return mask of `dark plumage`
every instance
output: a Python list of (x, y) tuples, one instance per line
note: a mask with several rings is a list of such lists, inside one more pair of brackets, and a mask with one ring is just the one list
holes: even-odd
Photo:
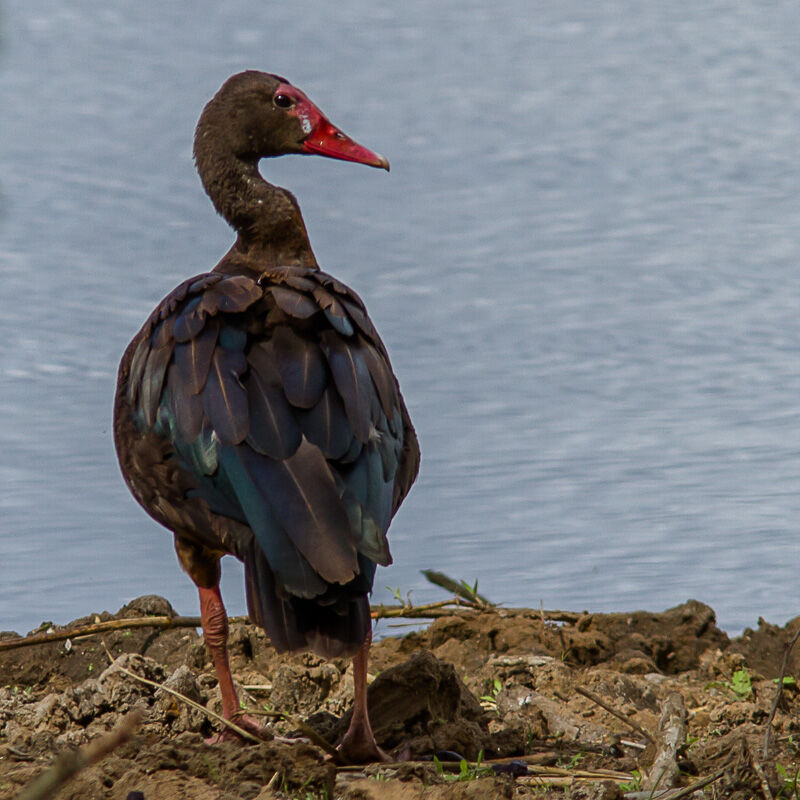
[[(227, 659), (224, 611), (218, 589), (220, 557), (232, 553), (245, 563), (248, 611), (279, 651), (311, 649), (325, 656), (358, 655), (367, 647), (371, 628), (368, 601), (376, 565), (392, 562), (386, 538), (389, 523), (416, 477), (419, 460), (417, 440), (386, 351), (358, 295), (317, 267), (295, 197), (265, 182), (258, 172), (259, 158), (290, 153), (315, 153), (386, 168), (388, 163), (336, 130), (302, 92), (277, 76), (248, 71), (230, 78), (203, 111), (195, 137), (195, 158), (204, 185), (216, 208), (238, 232), (236, 244), (211, 272), (184, 281), (159, 304), (126, 350), (120, 366), (114, 420), (115, 441), (123, 474), (133, 494), (151, 516), (173, 532), (180, 562), (199, 588), (207, 642), (213, 651), (225, 702)], [(382, 755), (362, 729), (346, 737), (342, 754), (355, 759)]]

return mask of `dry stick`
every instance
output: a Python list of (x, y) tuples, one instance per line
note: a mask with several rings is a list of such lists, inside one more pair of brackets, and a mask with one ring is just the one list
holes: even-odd
[[(538, 778), (558, 778), (586, 780), (611, 780), (619, 782), (629, 781), (633, 779), (633, 775), (629, 773), (605, 769), (585, 770), (529, 765), (529, 774), (521, 777)], [(402, 762), (381, 764), (381, 768), (390, 771), (401, 768), (406, 769), (418, 767), (432, 767), (433, 763), (429, 761), (406, 761)], [(524, 757), (493, 759), (477, 762), (466, 762), (469, 769), (489, 768), (494, 764), (504, 764), (513, 761), (523, 761)], [(460, 762), (450, 761), (440, 762), (443, 771), (457, 773), (461, 770)], [(349, 773), (363, 771), (365, 764), (337, 767), (337, 773)]]
[(104, 641), (101, 642), (112, 665), (114, 665), (123, 673), (145, 684), (168, 693), (190, 706), (232, 729), (241, 736), (256, 743), (262, 742), (257, 737), (230, 721), (167, 686), (145, 678), (125, 668), (118, 664), (106, 646)]
[[(153, 616), (109, 620), (72, 629), (32, 635), (9, 640), (0, 641), (0, 652), (22, 647), (66, 640), (111, 631), (135, 628), (159, 628), (164, 629), (186, 627), (201, 627), (201, 621), (199, 617), (183, 617)], [(230, 618), (229, 622), (246, 621), (246, 617)]]
[(625, 746), (640, 750), (646, 750), (647, 745), (637, 742), (631, 741), (633, 740), (620, 739), (619, 743)]
[(427, 618), (434, 619), (443, 617), (456, 616), (467, 618), (475, 618), (477, 614), (486, 613), (494, 614), (501, 618), (509, 618), (520, 617), (534, 619), (539, 619), (542, 613), (547, 620), (575, 624), (583, 615), (578, 613), (560, 610), (535, 610), (528, 608), (505, 608), (497, 606), (481, 607), (469, 603), (462, 599), (455, 598), (451, 600), (417, 606), (372, 606), (371, 611), (372, 619), (387, 617), (412, 618)]
[[(590, 779), (607, 779), (619, 781), (627, 781), (632, 780), (633, 774), (613, 770), (601, 769), (595, 769), (587, 770), (562, 768), (549, 766), (529, 766), (529, 774), (537, 776), (542, 776), (546, 775), (555, 776), (571, 777), (589, 780)], [(494, 762), (483, 762), (489, 764)]]
[(759, 780), (762, 792), (764, 796), (765, 800), (774, 800), (769, 784), (763, 769), (755, 754), (745, 740), (745, 744), (753, 769)]
[(662, 796), (663, 800), (678, 800), (691, 795), (695, 792), (714, 782), (724, 775), (726, 770), (723, 768), (705, 778), (701, 779), (690, 785), (674, 791), (668, 794)]
[(767, 760), (769, 756), (769, 749), (772, 730), (772, 723), (776, 714), (783, 692), (783, 684), (790, 655), (793, 648), (800, 637), (800, 626), (797, 631), (785, 648), (782, 664), (778, 680), (778, 689), (770, 714), (766, 723), (765, 735), (763, 749), (763, 759)]
[(36, 757), (32, 755), (10, 745), (6, 745), (5, 750), (14, 756), (15, 760), (24, 761), (35, 761)]
[[(201, 618), (180, 616), (150, 616), (109, 620), (70, 629), (32, 635), (0, 641), (0, 652), (7, 651), (23, 647), (80, 638), (86, 636), (120, 630), (140, 628), (151, 628), (166, 629), (190, 627), (195, 628), (201, 627)], [(372, 608), (372, 618), (397, 617), (416, 617), (447, 616), (440, 610), (448, 605), (460, 605), (463, 610), (466, 605), (455, 598), (418, 607), (382, 606)], [(245, 623), (249, 621), (246, 616), (229, 617), (228, 624)], [(428, 615), (429, 610), (434, 613)]]
[[(388, 606), (382, 605), (371, 608), (371, 616), (373, 619), (392, 618), (409, 618), (418, 617), (437, 616), (440, 614), (430, 614), (427, 612), (436, 612), (449, 606), (455, 605), (458, 608), (471, 608), (474, 615), (475, 607), (458, 598), (452, 598), (450, 599), (417, 606)], [(448, 614), (442, 614), (443, 617)]]
[[(251, 709), (247, 712), (255, 716), (265, 716), (280, 720), (284, 720), (296, 727), (314, 744), (334, 758), (341, 761), (343, 756), (328, 741), (302, 720), (286, 712), (274, 711), (265, 711)], [(238, 713), (247, 713), (242, 711)]]
[(636, 723), (620, 712), (616, 710), (606, 703), (600, 698), (582, 687), (575, 687), (575, 691), (591, 700), (611, 714), (619, 719), (635, 731), (647, 739), (651, 743), (656, 744), (654, 737)]
[(447, 601), (418, 606), (373, 606), (371, 610), (372, 617), (391, 616), (405, 618), (429, 618), (434, 619), (442, 617), (457, 616), (468, 618), (475, 618), (477, 614), (486, 613), (494, 614), (501, 618), (509, 618), (520, 617), (539, 620), (543, 616), (546, 620), (574, 624), (584, 615), (580, 613), (561, 610), (535, 609), (512, 607), (506, 608), (498, 606), (480, 607), (457, 597)]
[(42, 800), (53, 797), (58, 788), (84, 768), (99, 761), (119, 746), (129, 739), (142, 717), (141, 711), (135, 710), (125, 716), (117, 726), (108, 733), (94, 740), (76, 751), (68, 751), (60, 755), (52, 766), (27, 786), (16, 800)]
[(666, 789), (678, 786), (680, 782), (680, 770), (678, 764), (678, 750), (686, 742), (686, 711), (683, 696), (677, 692), (670, 692), (662, 703), (661, 714), (658, 726), (656, 752), (651, 766), (642, 780), (641, 789), (654, 792), (663, 783)]
[[(169, 693), (181, 701), (229, 727), (240, 735), (257, 743), (262, 741), (230, 720), (228, 720), (169, 687), (142, 677), (118, 664), (117, 668), (124, 673), (146, 684)], [(285, 719), (297, 727), (315, 744), (330, 755), (338, 757), (338, 752), (320, 735), (304, 722), (284, 712), (263, 712), (253, 710), (253, 714)], [(103, 641), (102, 644), (113, 665), (115, 660)], [(242, 709), (237, 716), (246, 712)]]
[(266, 788), (269, 789), (274, 790), (278, 783), (280, 778), (280, 771), (276, 771), (273, 775), (269, 782), (267, 783)]
[[(631, 773), (599, 768), (589, 770), (573, 769), (551, 766), (543, 766), (530, 763), (531, 756), (518, 756), (506, 758), (489, 759), (478, 762), (466, 762), (469, 768), (488, 768), (495, 765), (521, 761), (527, 763), (529, 771), (528, 777), (540, 777), (544, 776), (559, 777), (576, 777), (582, 779), (606, 779), (618, 781), (629, 781), (634, 778)], [(393, 763), (381, 764), (381, 768), (389, 770), (403, 768), (433, 766), (432, 761), (405, 761)], [(460, 762), (452, 761), (440, 762), (443, 770), (451, 772), (460, 772)], [(363, 770), (365, 765), (352, 765), (338, 768), (339, 772), (351, 772)], [(556, 756), (555, 750), (551, 755)]]
[[(579, 770), (550, 766), (544, 766), (535, 762), (556, 758), (563, 754), (558, 751), (552, 751), (547, 753), (516, 756), (484, 760), (480, 762), (467, 762), (468, 767), (472, 768), (506, 764), (514, 762), (524, 762), (528, 767), (530, 776), (550, 775), (561, 776), (577, 776), (583, 778), (607, 779), (621, 781), (630, 781), (634, 777), (629, 773), (598, 768), (593, 770)], [(381, 764), (381, 768), (389, 770), (402, 768), (407, 769), (414, 767), (433, 767), (433, 761), (404, 761), (391, 763)], [(445, 771), (460, 771), (460, 762), (452, 761), (445, 761), (440, 763)], [(365, 765), (337, 766), (337, 772), (355, 772), (363, 770)]]
[[(582, 616), (578, 613), (559, 610), (535, 610), (524, 608), (508, 608), (494, 607), (482, 609), (459, 598), (417, 606), (375, 606), (371, 608), (371, 618), (376, 619), (397, 617), (411, 619), (417, 618), (432, 619), (451, 616), (472, 617), (481, 612), (493, 613), (504, 618), (521, 616), (539, 619), (542, 615), (549, 620), (570, 623), (576, 622)], [(190, 627), (201, 628), (201, 618), (195, 617), (175, 616), (153, 616), (108, 620), (71, 629), (33, 635), (0, 641), (0, 652), (30, 646), (79, 638), (111, 631), (139, 628), (173, 629)], [(246, 623), (250, 620), (246, 617), (238, 616), (228, 618), (229, 624)]]

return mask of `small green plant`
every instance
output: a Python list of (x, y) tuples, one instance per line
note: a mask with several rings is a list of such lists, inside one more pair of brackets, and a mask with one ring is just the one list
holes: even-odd
[(705, 688), (710, 688), (717, 687), (726, 689), (731, 692), (740, 700), (746, 700), (751, 698), (753, 694), (751, 677), (746, 669), (742, 668), (733, 673), (731, 681), (715, 681), (707, 684)]
[(786, 768), (776, 762), (776, 769), (783, 783), (777, 797), (796, 798), (800, 798), (800, 790), (799, 786), (800, 778), (800, 767), (791, 775)]
[(525, 733), (525, 745), (524, 752), (527, 753), (532, 750), (535, 739), (532, 728), (528, 725), (525, 725), (524, 731)]
[(619, 787), (622, 792), (636, 792), (641, 791), (642, 773), (638, 770), (632, 770), (631, 774), (632, 780), (628, 782), (623, 782), (619, 784)]
[(746, 669), (740, 669), (733, 673), (732, 680), (729, 687), (736, 695), (742, 699), (746, 699), (752, 696), (752, 681), (750, 676)]
[(31, 632), (31, 634), (43, 632), (47, 633), (51, 632), (55, 624), (51, 621), (42, 621), (40, 625)]
[(791, 676), (784, 676), (781, 682), (778, 678), (772, 679), (775, 684), (781, 683), (783, 687), (796, 687), (797, 683), (796, 679)]
[(297, 800), (329, 800), (329, 796), (327, 790), (322, 789), (316, 792), (308, 790), (306, 790), (304, 795), (297, 795)]
[(479, 698), (482, 707), (486, 710), (493, 711), (497, 711), (497, 696), (502, 688), (502, 682), (497, 678), (495, 678), (489, 694), (484, 695)]
[(454, 593), (456, 596), (482, 607), (495, 605), (485, 597), (478, 593), (478, 579), (471, 585), (466, 581), (462, 579), (457, 581), (443, 573), (433, 570), (421, 570), (422, 574), (432, 583)]
[(399, 588), (393, 588), (388, 586), (384, 586), (392, 595), (399, 604), (405, 608), (409, 608), (413, 607), (410, 598), (413, 590), (409, 590), (404, 599)]
[(585, 750), (580, 750), (578, 753), (574, 754), (570, 760), (566, 762), (559, 760), (558, 765), (560, 767), (568, 770), (577, 768), (581, 759), (585, 756)]
[(481, 597), (478, 593), (478, 580), (477, 577), (472, 585), (463, 579), (460, 580), (460, 585), (466, 598), (477, 603), (481, 603)]
[(329, 796), (328, 791), (324, 787), (316, 789), (307, 788), (313, 779), (309, 777), (296, 789), (290, 793), (285, 776), (282, 781), (281, 791), (290, 796), (291, 800), (329, 800)]
[(437, 774), (447, 781), (470, 781), (493, 774), (493, 769), (482, 765), (483, 755), (483, 751), (481, 750), (474, 765), (471, 766), (464, 758), (460, 761), (458, 773), (446, 773), (442, 764), (438, 758), (434, 755), (434, 764)]

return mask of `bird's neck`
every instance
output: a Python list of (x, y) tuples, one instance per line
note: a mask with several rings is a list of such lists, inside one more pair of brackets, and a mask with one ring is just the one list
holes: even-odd
[(215, 270), (225, 272), (260, 272), (271, 267), (288, 265), (313, 266), (317, 265), (298, 203), (288, 190), (268, 183), (259, 172), (257, 159), (248, 160), (231, 155), (199, 151), (196, 154), (197, 165), (204, 187), (216, 209), (237, 232), (237, 241), (231, 251)]

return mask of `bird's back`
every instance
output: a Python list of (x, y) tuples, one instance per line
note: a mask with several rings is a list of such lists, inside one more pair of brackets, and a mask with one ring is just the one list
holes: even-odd
[(245, 562), (250, 617), (266, 629), (277, 649), (313, 649), (327, 656), (353, 653), (369, 631), (368, 595), (376, 566), (391, 563), (386, 536), (389, 523), (417, 475), (419, 460), (417, 440), (386, 351), (358, 296), (337, 280), (311, 267), (280, 267), (256, 277), (210, 273), (185, 281), (161, 302), (131, 344), (121, 364), (115, 408), (115, 439), (124, 476), (137, 499), (154, 518), (174, 531), (180, 561), (199, 586), (214, 583), (219, 555), (232, 552)]

